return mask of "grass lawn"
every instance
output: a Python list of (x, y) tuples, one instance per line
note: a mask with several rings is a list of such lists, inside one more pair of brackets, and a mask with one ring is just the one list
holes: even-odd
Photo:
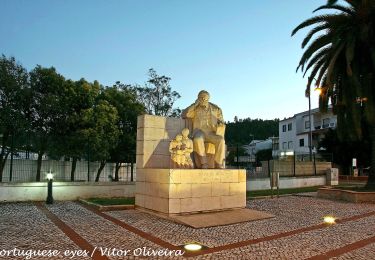
[[(284, 189), (280, 189), (279, 192), (280, 195), (287, 194), (292, 194), (308, 192), (316, 192), (321, 186), (315, 186), (313, 187), (296, 188)], [(270, 190), (261, 190), (257, 191), (247, 191), (247, 197), (251, 197), (268, 196), (272, 195), (272, 191)], [(277, 190), (273, 190), (273, 195), (277, 195)]]
[(93, 198), (87, 199), (87, 201), (104, 206), (117, 205), (134, 205), (135, 203), (135, 199), (134, 197), (132, 198)]

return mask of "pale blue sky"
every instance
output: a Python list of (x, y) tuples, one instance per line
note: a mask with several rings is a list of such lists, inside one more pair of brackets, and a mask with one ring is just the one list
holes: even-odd
[[(53, 66), (67, 78), (77, 80), (82, 77), (90, 81), (97, 80), (104, 85), (111, 85), (116, 81), (132, 84), (146, 82), (148, 69), (153, 67), (159, 74), (171, 77), (171, 87), (183, 96), (175, 105), (183, 108), (192, 103), (201, 89), (207, 89), (211, 94), (211, 100), (223, 109), (225, 120), (233, 121), (234, 116), (267, 119), (288, 117), (308, 109), (308, 101), (304, 95), (306, 80), (302, 78), (302, 73), (294, 73), (302, 51), (300, 47), (305, 31), (292, 38), (290, 34), (293, 28), (312, 15), (313, 10), (327, 1), (325, 0), (231, 0), (68, 0), (0, 0), (0, 53), (15, 56), (18, 61), (30, 70), (37, 64), (48, 67)], [(317, 107), (317, 98), (313, 97), (313, 107)]]

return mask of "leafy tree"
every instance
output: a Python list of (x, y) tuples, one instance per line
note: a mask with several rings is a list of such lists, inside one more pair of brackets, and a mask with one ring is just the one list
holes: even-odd
[(358, 167), (361, 168), (369, 167), (368, 162), (370, 161), (371, 147), (370, 143), (369, 138), (365, 138), (361, 140), (357, 140), (353, 141), (349, 139), (344, 140), (340, 140), (339, 136), (336, 129), (329, 129), (325, 136), (319, 144), (319, 148), (325, 148), (325, 152), (332, 153), (332, 162), (341, 166), (341, 172), (345, 174), (350, 174), (350, 169), (352, 166), (352, 159), (355, 158), (357, 159)]
[(1, 139), (0, 166), (0, 183), (2, 180), (4, 167), (10, 152), (19, 142), (19, 138), (21, 134), (26, 126), (25, 117), (25, 108), (27, 107), (28, 81), (28, 74), (25, 68), (16, 62), (15, 57), (6, 58), (3, 54), (0, 58), (0, 132), (2, 136)]
[(31, 149), (38, 154), (37, 165), (36, 181), (40, 181), (42, 160), (43, 156), (48, 150), (54, 137), (57, 136), (65, 120), (67, 108), (68, 105), (65, 101), (66, 90), (65, 86), (65, 78), (56, 72), (55, 68), (44, 68), (38, 65), (30, 73), (30, 86), (31, 94), (29, 98), (30, 106), (29, 114), (31, 139)]
[[(306, 92), (309, 93), (312, 82), (316, 78), (316, 85), (322, 89), (319, 105), (322, 110), (327, 109), (329, 99), (338, 118), (338, 132), (341, 139), (359, 140), (363, 138), (364, 126), (368, 128), (371, 140), (371, 169), (367, 185), (375, 184), (375, 93), (374, 89), (375, 51), (375, 1), (361, 0), (346, 0), (346, 5), (339, 5), (334, 1), (328, 1), (326, 5), (319, 7), (315, 11), (327, 9), (336, 10), (334, 14), (321, 15), (311, 18), (303, 22), (293, 30), (292, 35), (301, 29), (314, 25), (315, 27), (310, 30), (302, 43), (303, 49), (311, 42), (304, 52), (298, 66), (305, 74), (309, 72)], [(318, 32), (322, 34), (313, 39)]]
[(118, 113), (115, 107), (113, 106), (107, 101), (103, 99), (98, 99), (97, 103), (93, 107), (83, 111), (82, 116), (83, 130), (81, 131), (82, 135), (87, 141), (89, 145), (90, 161), (100, 161), (100, 165), (96, 175), (95, 181), (98, 182), (102, 171), (104, 168), (107, 161), (110, 157), (110, 152), (117, 144), (120, 133), (116, 124), (118, 121)]
[(237, 162), (236, 158), (239, 157), (244, 156), (248, 156), (245, 149), (240, 145), (235, 145), (231, 146), (227, 146), (228, 154), (226, 158), (226, 164), (229, 165), (242, 166), (246, 166), (244, 165), (248, 163), (238, 162)]
[[(114, 86), (106, 88), (103, 92), (103, 98), (116, 108), (118, 112), (118, 121), (115, 123), (119, 132), (119, 138), (116, 146), (111, 149), (111, 159), (115, 164), (115, 174), (114, 181), (118, 181), (119, 177), (118, 175), (121, 163), (128, 162), (133, 163), (135, 157), (137, 122), (137, 116), (144, 112), (144, 106), (137, 101), (136, 93), (130, 85), (127, 85), (117, 82)], [(131, 180), (133, 180), (133, 170), (131, 173)]]
[(67, 105), (66, 115), (64, 122), (58, 130), (57, 128), (58, 134), (52, 141), (52, 145), (50, 145), (49, 154), (57, 158), (64, 156), (68, 158), (72, 158), (72, 165), (71, 169), (70, 180), (74, 182), (77, 161), (82, 158), (87, 154), (87, 148), (88, 138), (82, 133), (86, 128), (87, 126), (82, 118), (85, 112), (86, 111), (94, 106), (97, 98), (98, 98), (100, 86), (98, 82), (90, 83), (83, 78), (78, 81), (73, 81), (69, 80), (65, 82), (66, 92), (64, 98)]
[(170, 82), (171, 78), (164, 76), (159, 76), (154, 69), (151, 68), (149, 71), (149, 80), (145, 86), (136, 86), (134, 87), (137, 93), (138, 101), (145, 106), (146, 113), (154, 115), (162, 116), (166, 116), (179, 117), (181, 113), (181, 109), (173, 109), (174, 102), (182, 96), (177, 92), (172, 90), (170, 86)]
[(256, 154), (256, 159), (257, 165), (261, 165), (261, 161), (266, 161), (271, 160), (273, 159), (272, 154), (272, 149), (267, 149), (263, 150), (259, 150)]

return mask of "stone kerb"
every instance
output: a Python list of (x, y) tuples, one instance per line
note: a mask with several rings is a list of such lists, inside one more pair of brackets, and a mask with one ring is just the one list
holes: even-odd
[(184, 119), (178, 118), (171, 118), (149, 115), (142, 115), (138, 117), (137, 128), (137, 136), (136, 159), (137, 168), (170, 168), (170, 161), (169, 144), (172, 139), (185, 128), (187, 124)]
[(219, 170), (195, 169), (139, 169), (137, 175), (136, 198), (136, 206), (168, 214), (188, 213), (206, 211), (211, 211), (235, 208), (242, 208), (246, 206), (246, 170), (223, 169)]
[(354, 191), (337, 189), (333, 188), (319, 188), (318, 191), (317, 197), (319, 198), (335, 200), (342, 200), (355, 203), (375, 203), (375, 192), (358, 192)]

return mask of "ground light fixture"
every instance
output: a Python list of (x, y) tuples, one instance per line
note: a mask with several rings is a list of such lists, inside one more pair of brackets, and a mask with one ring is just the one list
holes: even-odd
[(184, 249), (188, 251), (198, 251), (202, 249), (203, 247), (203, 246), (197, 243), (189, 243), (184, 245)]
[(329, 224), (335, 224), (336, 218), (332, 216), (326, 216), (323, 218), (324, 222), (324, 223)]
[(53, 201), (52, 190), (53, 178), (53, 174), (50, 169), (50, 172), (46, 175), (48, 182), (48, 188), (47, 195), (46, 204), (53, 204), (54, 199)]

